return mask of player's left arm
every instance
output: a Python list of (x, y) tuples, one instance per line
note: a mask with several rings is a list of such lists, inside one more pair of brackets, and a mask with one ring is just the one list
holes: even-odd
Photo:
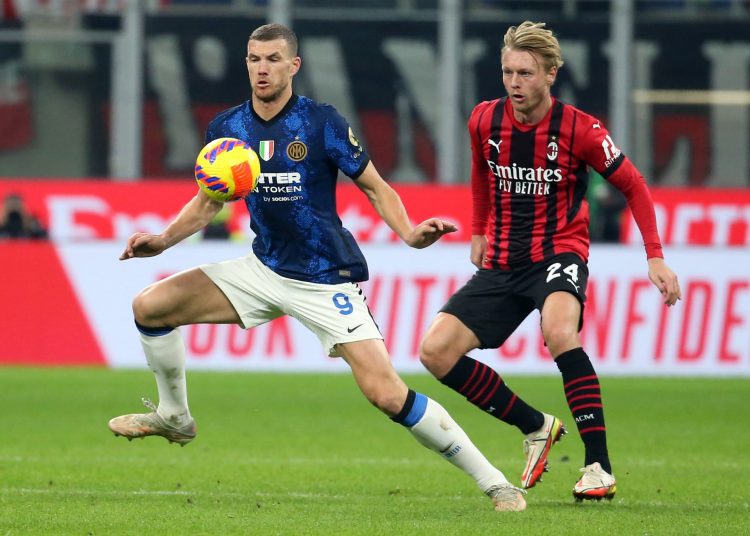
[(643, 238), (648, 260), (648, 274), (651, 281), (659, 290), (668, 306), (674, 305), (681, 297), (681, 292), (676, 274), (670, 269), (664, 261), (662, 249), (658, 233), (652, 197), (643, 177), (629, 159), (622, 154), (622, 161), (616, 171), (607, 177), (607, 180), (623, 193)]
[(662, 294), (666, 305), (672, 306), (682, 297), (676, 274), (664, 262), (662, 247), (658, 232), (653, 201), (649, 190), (643, 177), (631, 161), (615, 145), (606, 129), (597, 121), (585, 126), (584, 134), (589, 142), (586, 159), (601, 175), (623, 193), (643, 238), (647, 256), (649, 278)]
[(424, 248), (432, 244), (448, 233), (454, 232), (458, 229), (454, 224), (437, 218), (430, 218), (413, 227), (408, 217), (406, 210), (398, 193), (382, 178), (373, 164), (370, 161), (355, 182), (358, 187), (367, 197), (379, 215), (402, 240), (410, 246), (419, 249)]

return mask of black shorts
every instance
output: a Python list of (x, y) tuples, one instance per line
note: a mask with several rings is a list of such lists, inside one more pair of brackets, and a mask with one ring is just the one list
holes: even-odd
[(588, 269), (586, 263), (573, 253), (563, 253), (546, 261), (511, 270), (481, 269), (460, 289), (451, 297), (441, 311), (457, 317), (476, 335), (480, 342), (479, 348), (499, 348), (535, 307), (541, 312), (545, 300), (552, 292), (563, 291), (569, 292), (578, 298), (582, 304), (579, 331), (583, 323), (583, 309), (588, 277)]

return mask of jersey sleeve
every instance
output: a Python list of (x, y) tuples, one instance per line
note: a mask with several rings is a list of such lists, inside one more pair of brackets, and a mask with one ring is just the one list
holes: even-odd
[(326, 109), (327, 117), (324, 128), (324, 136), (325, 146), (328, 156), (342, 172), (353, 179), (358, 178), (364, 170), (370, 161), (370, 157), (354, 134), (346, 120), (331, 107)]
[(485, 235), (490, 208), (488, 181), (488, 165), (484, 157), (480, 130), (479, 125), (480, 119), (486, 109), (486, 103), (481, 103), (474, 108), (467, 124), (472, 156), (471, 161), (472, 220), (472, 235)]
[(624, 195), (630, 210), (643, 238), (645, 250), (648, 258), (658, 257), (663, 259), (663, 252), (657, 227), (653, 201), (649, 190), (644, 178), (633, 164), (614, 143), (607, 130), (602, 123), (589, 115), (582, 123), (583, 127), (584, 151), (584, 160)]
[(216, 127), (217, 122), (215, 119), (211, 121), (206, 129), (204, 140), (204, 145), (205, 145), (212, 141), (221, 137), (218, 133), (218, 129)]

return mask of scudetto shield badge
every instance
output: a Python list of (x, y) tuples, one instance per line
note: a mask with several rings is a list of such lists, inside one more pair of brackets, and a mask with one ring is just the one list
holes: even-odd
[(259, 142), (259, 146), (258, 155), (265, 161), (269, 161), (272, 157), (274, 153), (274, 149), (275, 145), (274, 140), (263, 140)]

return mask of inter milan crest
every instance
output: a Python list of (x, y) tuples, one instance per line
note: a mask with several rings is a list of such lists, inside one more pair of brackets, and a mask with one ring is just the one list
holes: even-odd
[(304, 142), (297, 140), (290, 143), (287, 147), (286, 153), (289, 158), (294, 161), (300, 161), (304, 159), (307, 155), (308, 149)]

